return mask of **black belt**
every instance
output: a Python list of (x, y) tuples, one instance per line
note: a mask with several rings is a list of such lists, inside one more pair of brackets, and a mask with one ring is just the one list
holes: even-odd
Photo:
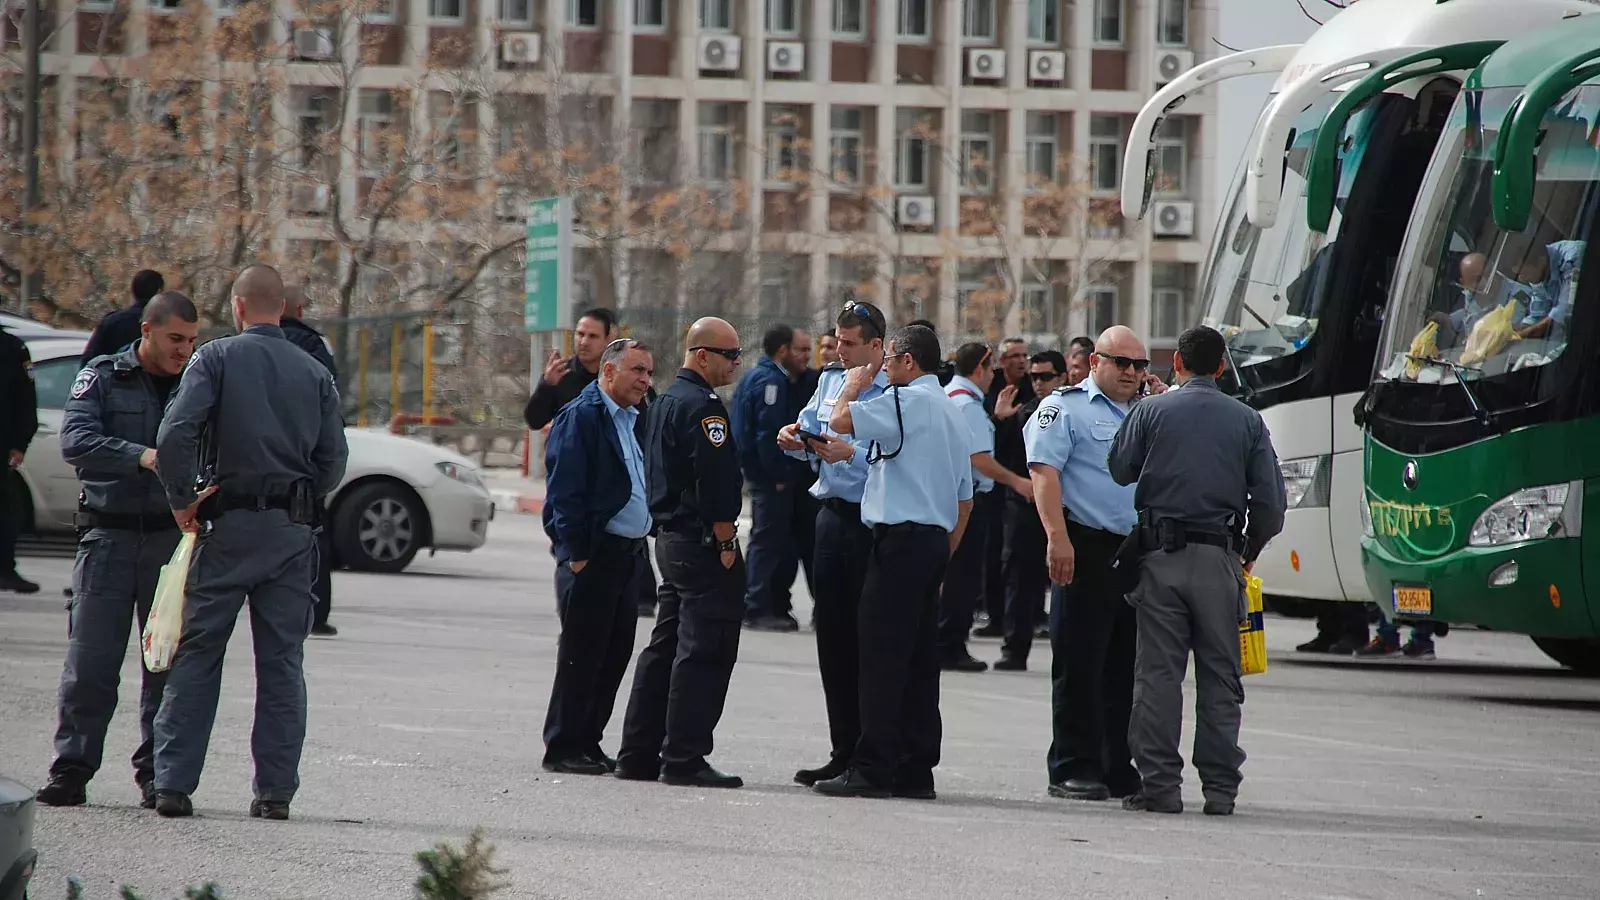
[(1127, 535), (1117, 533), (1087, 525), (1068, 519), (1066, 524), (1069, 532), (1077, 532), (1082, 536), (1089, 539), (1120, 542), (1126, 539)]
[(608, 532), (602, 532), (600, 536), (595, 540), (594, 545), (596, 549), (602, 544), (619, 548), (629, 554), (635, 553), (646, 547), (647, 543), (646, 538), (631, 538), (619, 536)]
[(861, 510), (861, 504), (857, 502), (852, 502), (839, 498), (824, 498), (820, 502), (823, 507), (838, 515), (849, 518), (859, 519)]
[(1166, 519), (1151, 523), (1141, 523), (1138, 527), (1140, 547), (1145, 552), (1160, 550), (1174, 552), (1189, 544), (1199, 544), (1213, 546), (1242, 554), (1244, 549), (1242, 537), (1209, 530), (1190, 528), (1178, 520)]
[(268, 510), (289, 510), (291, 505), (290, 495), (250, 495), (221, 492), (216, 496), (217, 514), (233, 510), (263, 511)]
[(875, 539), (880, 538), (891, 532), (905, 532), (909, 533), (936, 532), (945, 535), (950, 534), (947, 530), (939, 526), (913, 522), (906, 523), (880, 524), (873, 526), (873, 534)]
[(79, 509), (74, 516), (75, 527), (86, 529), (96, 528), (145, 532), (158, 532), (178, 529), (177, 522), (170, 512), (158, 514), (121, 514), (107, 513), (89, 509)]

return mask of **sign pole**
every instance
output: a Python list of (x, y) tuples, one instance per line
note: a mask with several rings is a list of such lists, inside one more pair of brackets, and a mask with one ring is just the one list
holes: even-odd
[[(530, 336), (530, 391), (536, 389), (543, 375), (543, 348), (555, 348), (557, 334), (570, 323), (573, 241), (573, 212), (570, 196), (556, 196), (530, 200), (528, 209), (525, 256), (525, 330)], [(530, 476), (533, 466), (531, 445), (536, 433), (530, 430), (525, 439), (525, 474)]]

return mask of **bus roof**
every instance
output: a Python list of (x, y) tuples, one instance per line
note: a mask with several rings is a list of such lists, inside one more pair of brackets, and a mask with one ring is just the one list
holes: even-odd
[(1468, 78), (1465, 87), (1472, 89), (1482, 89), (1508, 87), (1521, 88), (1527, 86), (1540, 74), (1554, 63), (1600, 47), (1600, 15), (1593, 15), (1600, 7), (1594, 0), (1584, 0), (1573, 5), (1581, 8), (1581, 12), (1575, 11), (1572, 16), (1583, 16), (1576, 21), (1567, 20), (1512, 38), (1488, 57)]

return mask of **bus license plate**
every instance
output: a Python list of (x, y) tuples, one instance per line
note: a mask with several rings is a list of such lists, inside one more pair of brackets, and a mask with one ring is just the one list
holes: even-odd
[(1421, 615), (1425, 616), (1431, 614), (1431, 589), (1426, 587), (1397, 587), (1393, 590), (1394, 609), (1397, 614)]

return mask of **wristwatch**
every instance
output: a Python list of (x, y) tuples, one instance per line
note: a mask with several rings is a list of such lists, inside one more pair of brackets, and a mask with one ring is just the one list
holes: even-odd
[(737, 534), (734, 537), (726, 541), (715, 540), (716, 549), (720, 552), (737, 552), (739, 549)]

